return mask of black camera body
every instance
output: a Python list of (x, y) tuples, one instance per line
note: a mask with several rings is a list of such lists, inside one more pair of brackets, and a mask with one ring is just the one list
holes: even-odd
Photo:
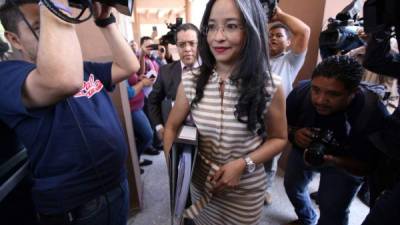
[(324, 160), (323, 158), (325, 154), (332, 155), (340, 155), (342, 149), (339, 143), (335, 140), (333, 136), (333, 132), (329, 130), (322, 130), (318, 128), (311, 128), (313, 135), (311, 144), (306, 149), (304, 153), (304, 160), (308, 163), (313, 166), (319, 166), (323, 164)]
[(176, 19), (176, 23), (174, 24), (171, 23), (167, 24), (167, 26), (170, 30), (167, 34), (163, 35), (160, 39), (160, 44), (167, 46), (168, 44), (172, 44), (175, 45), (176, 43), (176, 37), (177, 29), (183, 22), (183, 18), (181, 17), (177, 17)]
[(275, 12), (275, 9), (279, 0), (260, 0), (260, 4), (261, 3), (268, 18), (268, 20), (272, 20), (271, 19), (273, 16)]
[(321, 32), (319, 38), (319, 46), (322, 59), (328, 57), (332, 55), (335, 55), (339, 52), (344, 53), (361, 46), (365, 44), (363, 42), (358, 36), (357, 30), (363, 26), (362, 21), (357, 18), (358, 13), (362, 10), (362, 0), (353, 0), (350, 4), (345, 7), (342, 11), (337, 14), (335, 18), (329, 18), (328, 21), (327, 29)]
[(319, 46), (322, 58), (325, 58), (332, 55), (336, 55), (340, 51), (345, 53), (353, 49), (364, 45), (363, 41), (358, 37), (357, 29), (361, 28), (362, 24), (358, 21), (353, 24), (347, 21), (330, 18), (328, 21), (327, 29), (321, 32), (319, 38)]
[[(131, 16), (133, 11), (133, 6), (134, 0), (95, 0), (105, 5), (111, 6), (116, 8), (119, 12), (128, 16)], [(93, 0), (69, 0), (69, 3), (71, 7), (82, 9), (88, 8), (91, 5)]]
[[(81, 10), (78, 13), (71, 15), (67, 13), (55, 5), (55, 3), (51, 0), (41, 0), (42, 4), (48, 8), (53, 14), (62, 20), (69, 23), (75, 24), (79, 24), (84, 22), (88, 20), (92, 17), (93, 13), (93, 0), (69, 0), (69, 6), (79, 9)], [(94, 0), (104, 5), (107, 5), (113, 7), (119, 11), (119, 12), (128, 16), (131, 16), (133, 9), (133, 0)], [(87, 9), (89, 13), (84, 13)]]

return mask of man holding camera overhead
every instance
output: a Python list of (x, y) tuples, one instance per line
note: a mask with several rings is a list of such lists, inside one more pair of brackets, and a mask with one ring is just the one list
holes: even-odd
[[(94, 1), (93, 6), (95, 21), (107, 41), (113, 57), (113, 62), (105, 63), (83, 62), (80, 46), (74, 25), (56, 17), (45, 5), (49, 3), (38, 2), (34, 0), (7, 0), (0, 10), (0, 19), (6, 31), (4, 36), (21, 55), (22, 59), (15, 61), (0, 62), (0, 120), (16, 132), (18, 137), (27, 148), (33, 180), (32, 195), (38, 215), (39, 222), (44, 225), (53, 224), (116, 224), (121, 225), (126, 224), (128, 208), (128, 189), (124, 164), (127, 154), (127, 146), (123, 129), (107, 92), (112, 90), (114, 85), (127, 78), (139, 69), (139, 63), (115, 24), (115, 18), (111, 13), (111, 8)], [(68, 15), (72, 14), (67, 0), (51, 1), (54, 8)]]
[[(304, 63), (310, 35), (310, 30), (309, 26), (299, 19), (283, 11), (277, 6), (272, 14), (271, 23), (269, 27), (269, 48), (271, 71), (275, 74), (279, 75), (282, 79), (282, 85), (285, 97), (287, 97), (292, 88), (293, 82)], [(271, 161), (264, 163), (266, 174), (267, 172), (267, 191), (265, 197), (265, 204), (272, 204), (272, 197), (269, 191), (274, 181), (277, 168), (278, 155), (271, 160)]]
[[(284, 184), (286, 192), (295, 209), (298, 219), (289, 224), (308, 225), (348, 225), (349, 206), (359, 187), (362, 182), (362, 176), (368, 172), (374, 162), (375, 149), (368, 139), (368, 135), (379, 129), (386, 114), (385, 108), (376, 94), (360, 84), (363, 68), (356, 60), (346, 56), (332, 56), (319, 63), (312, 74), (311, 81), (303, 81), (290, 93), (287, 99), (287, 116), (289, 128), (289, 139), (293, 146), (288, 157), (287, 167), (285, 171)], [(320, 172), (320, 181), (318, 193), (318, 200), (320, 212), (320, 216), (317, 224), (317, 215), (312, 206), (307, 187), (316, 172)]]

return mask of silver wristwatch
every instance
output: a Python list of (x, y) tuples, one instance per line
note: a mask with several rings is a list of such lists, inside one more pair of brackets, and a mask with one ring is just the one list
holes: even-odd
[(245, 166), (247, 172), (250, 173), (254, 172), (256, 168), (256, 165), (252, 159), (248, 156), (247, 155), (244, 159), (246, 164), (246, 168)]

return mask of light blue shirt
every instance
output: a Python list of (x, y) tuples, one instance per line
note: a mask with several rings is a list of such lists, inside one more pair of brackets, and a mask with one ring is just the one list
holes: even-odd
[(306, 52), (296, 54), (289, 51), (280, 54), (274, 57), (271, 57), (270, 61), (272, 73), (279, 75), (282, 79), (282, 84), (285, 97), (286, 98), (293, 88), (292, 86), (295, 79), (299, 71), (303, 65), (305, 60)]

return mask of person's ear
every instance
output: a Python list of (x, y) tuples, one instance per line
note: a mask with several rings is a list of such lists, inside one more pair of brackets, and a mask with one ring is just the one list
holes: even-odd
[(4, 35), (8, 41), (12, 46), (14, 49), (21, 50), (23, 49), (23, 47), (21, 43), (20, 39), (17, 34), (14, 33), (9, 31), (5, 31)]
[(287, 40), (287, 47), (290, 46), (291, 46), (291, 39), (289, 37)]

